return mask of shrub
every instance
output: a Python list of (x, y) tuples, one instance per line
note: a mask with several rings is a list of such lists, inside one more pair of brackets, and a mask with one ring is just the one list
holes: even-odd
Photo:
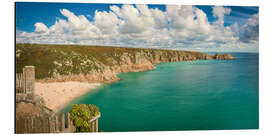
[(91, 119), (99, 114), (99, 108), (96, 106), (92, 104), (88, 105), (84, 104), (74, 104), (73, 103), (72, 108), (69, 112), (70, 112), (70, 118), (73, 122), (73, 123), (76, 128), (76, 132), (91, 132), (90, 124), (89, 122)]

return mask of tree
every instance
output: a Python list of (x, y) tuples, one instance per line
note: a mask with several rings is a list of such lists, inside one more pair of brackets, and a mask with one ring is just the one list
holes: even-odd
[(92, 104), (88, 105), (84, 104), (74, 104), (73, 103), (72, 108), (69, 112), (70, 112), (70, 118), (73, 122), (73, 123), (76, 128), (76, 132), (91, 132), (90, 124), (89, 122), (91, 119), (99, 114), (99, 108), (96, 106)]

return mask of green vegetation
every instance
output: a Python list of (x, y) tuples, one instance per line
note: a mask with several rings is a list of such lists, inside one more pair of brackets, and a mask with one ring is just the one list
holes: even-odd
[(98, 107), (92, 104), (88, 105), (84, 104), (74, 104), (73, 103), (72, 108), (69, 112), (70, 112), (70, 117), (73, 122), (75, 127), (76, 127), (76, 132), (91, 132), (90, 124), (89, 122), (93, 117), (97, 116), (100, 112)]
[(16, 44), (16, 72), (21, 73), (23, 67), (27, 65), (31, 65), (35, 66), (36, 75), (36, 79), (53, 78), (59, 75), (89, 74), (90, 73), (102, 73), (106, 69), (111, 68), (109, 67), (120, 65), (127, 60), (122, 57), (128, 57), (132, 63), (136, 63), (137, 58), (143, 57), (149, 61), (153, 62), (153, 58), (158, 55), (160, 56), (162, 55), (168, 58), (176, 57), (178, 55), (185, 57), (200, 57), (206, 54), (201, 53), (184, 51), (164, 50), (153, 49), (133, 48), (110, 47), (106, 46), (92, 46), (70, 45), (51, 45), (29, 44)]

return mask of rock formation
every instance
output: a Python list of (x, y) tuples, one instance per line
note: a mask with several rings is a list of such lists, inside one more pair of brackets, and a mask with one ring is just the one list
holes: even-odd
[(218, 60), (232, 60), (236, 58), (234, 58), (229, 54), (228, 53), (226, 54), (215, 54), (214, 58)]
[[(132, 48), (107, 47), (89, 46), (72, 46), (50, 45), (16, 45), (16, 52), (20, 52), (20, 56), (16, 57), (17, 69), (15, 70), (20, 70), (20, 68), (27, 64), (36, 66), (36, 76), (39, 82), (61, 81), (80, 81), (95, 82), (108, 83), (118, 81), (119, 79), (116, 74), (123, 72), (136, 72), (155, 69), (154, 65), (163, 62), (175, 62), (197, 60), (203, 60), (216, 59), (220, 60), (227, 59), (233, 59), (230, 54), (217, 54), (213, 56), (203, 53), (186, 51), (166, 50), (154, 49)], [(26, 63), (25, 60), (29, 60)]]

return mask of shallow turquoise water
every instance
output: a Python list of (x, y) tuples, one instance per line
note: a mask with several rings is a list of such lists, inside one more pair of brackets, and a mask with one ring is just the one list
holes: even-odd
[(71, 104), (76, 103), (93, 104), (97, 105), (100, 109), (102, 116), (99, 120), (99, 129), (106, 132), (117, 131), (160, 131), (183, 130), (206, 130), (229, 129), (257, 129), (259, 125), (258, 98), (258, 53), (230, 53), (238, 59), (232, 61), (222, 60), (204, 60), (157, 64), (155, 70), (133, 73), (127, 73), (119, 74), (121, 81), (109, 85), (105, 85), (71, 102), (63, 111), (67, 112), (71, 108)]

